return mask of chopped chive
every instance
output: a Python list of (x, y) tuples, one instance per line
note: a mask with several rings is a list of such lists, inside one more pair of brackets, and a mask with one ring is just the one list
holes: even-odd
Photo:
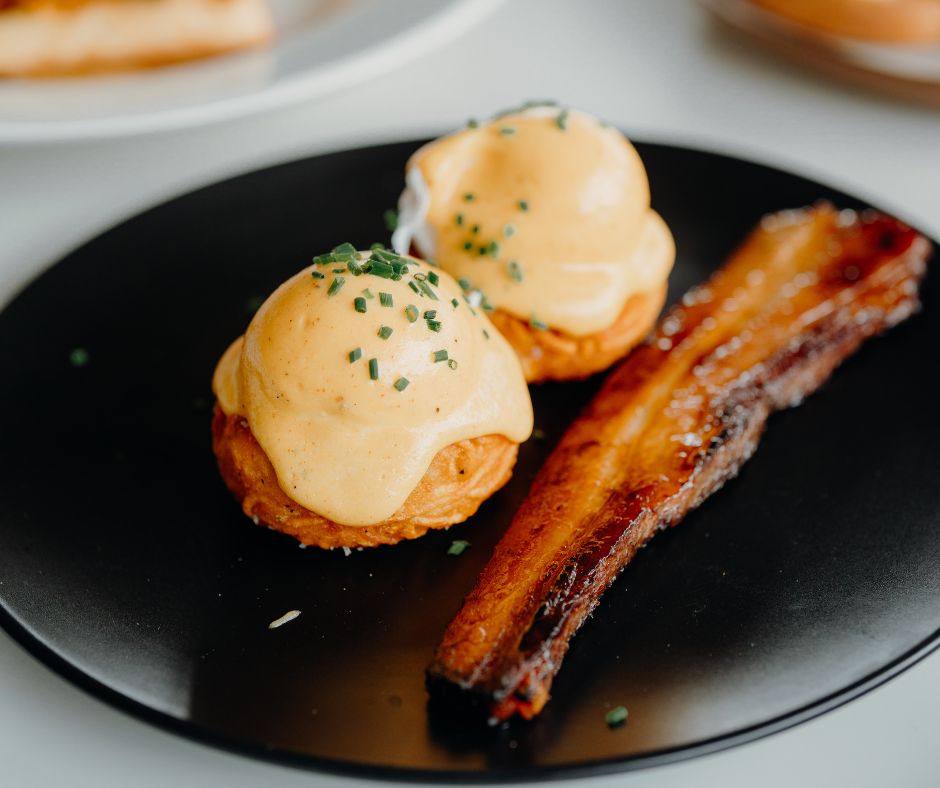
[(370, 245), (370, 251), (383, 251), (387, 248), (381, 243), (377, 242)]
[(427, 320), (427, 326), (431, 331), (435, 332), (439, 332), (441, 328), (441, 322), (433, 320)]
[(453, 307), (456, 308), (459, 306), (459, 302), (456, 298), (452, 298), (451, 301)]
[(330, 271), (335, 274), (341, 274), (346, 272), (348, 270), (345, 268), (334, 268)]
[(491, 257), (495, 258), (498, 257), (500, 249), (499, 244), (494, 240), (489, 243), (485, 248), (485, 253)]
[(366, 288), (362, 290), (362, 294), (365, 298), (370, 299), (374, 299), (374, 295), (373, 294), (369, 288)]
[(460, 556), (471, 544), (469, 541), (463, 540), (453, 540), (447, 551), (447, 555)]
[(463, 243), (463, 248), (468, 251), (472, 249), (473, 248), (473, 244), (471, 241), (467, 241)]
[(556, 126), (561, 130), (566, 130), (569, 116), (569, 110), (564, 108), (555, 119)]
[(415, 281), (424, 281), (427, 279), (427, 275), (421, 272), (417, 272), (413, 277)]
[(485, 339), (489, 340), (490, 336), (489, 332), (485, 329), (484, 330), (483, 328), (482, 333)]
[(347, 262), (347, 267), (350, 273), (356, 276), (362, 275), (363, 271), (362, 267), (356, 259), (352, 259)]
[(433, 359), (435, 363), (448, 360), (448, 352), (445, 348), (441, 350), (435, 351), (433, 353)]
[(514, 226), (510, 224), (504, 225), (503, 232), (504, 236), (508, 238), (513, 236), (515, 232)]
[(312, 259), (314, 264), (320, 266), (330, 264), (337, 262), (332, 254), (326, 254), (322, 255), (316, 256)]
[(431, 284), (436, 286), (439, 285), (439, 275), (433, 271), (429, 271), (427, 275), (428, 280)]
[(474, 234), (479, 234), (480, 230), (481, 229), (479, 224), (474, 224), (471, 228), (471, 232)]
[(471, 129), (475, 129), (479, 127), (479, 121), (474, 118), (470, 118), (467, 122), (467, 128)]
[(517, 204), (518, 208), (522, 211), (525, 212), (529, 210), (529, 205), (528, 201), (524, 200), (520, 200)]
[(378, 360), (375, 358), (371, 358), (368, 363), (369, 371), (369, 375), (371, 380), (379, 380), (379, 373)]
[(332, 296), (339, 292), (342, 288), (345, 283), (344, 277), (340, 276), (336, 276), (329, 286), (327, 293), (328, 296)]
[(398, 223), (398, 213), (393, 209), (389, 209), (384, 212), (383, 217), (385, 223), (386, 229), (390, 232), (394, 231), (397, 227)]
[(482, 245), (478, 247), (478, 255), (481, 256), (485, 256), (487, 252), (487, 247)]
[(462, 214), (458, 213), (455, 218), (455, 222), (456, 226), (462, 226), (464, 221), (464, 218)]
[(396, 390), (400, 392), (404, 391), (408, 386), (410, 381), (406, 378), (400, 376), (393, 385)]
[(458, 278), (458, 284), (462, 290), (466, 291), (471, 289), (471, 283), (465, 278)]
[(321, 272), (315, 270), (311, 272), (311, 276), (315, 279), (319, 279), (321, 280), (325, 278), (325, 275)]
[(465, 193), (463, 199), (467, 202), (472, 202), (476, 199), (476, 195), (471, 192), (467, 192), (469, 193)]
[(405, 309), (405, 314), (409, 322), (412, 323), (416, 322), (419, 316), (419, 311), (416, 307), (412, 305), (408, 305)]
[(414, 281), (410, 281), (409, 280), (408, 285), (415, 293), (420, 293), (419, 289), (417, 285)]
[(501, 127), (499, 131), (500, 135), (509, 136), (516, 134), (516, 129), (512, 127)]
[(354, 307), (356, 312), (363, 313), (367, 313), (367, 303), (365, 298), (361, 297), (356, 297), (354, 300)]
[(448, 367), (452, 370), (455, 370), (458, 366), (458, 362), (454, 359), (449, 359), (447, 363)]
[(432, 320), (436, 318), (437, 314), (437, 310), (426, 310), (422, 315), (425, 320)]
[(381, 339), (386, 340), (390, 337), (394, 330), (391, 327), (383, 325), (378, 331), (377, 334)]
[(383, 307), (393, 307), (394, 303), (392, 294), (385, 292), (380, 292), (379, 295), (380, 302)]
[(535, 329), (540, 331), (544, 331), (548, 330), (549, 326), (547, 324), (540, 320), (533, 314), (530, 319), (530, 326)]
[(90, 359), (88, 351), (84, 348), (80, 347), (75, 347), (69, 354), (69, 362), (73, 367), (78, 368), (86, 366)]
[(523, 281), (523, 273), (520, 264), (516, 261), (512, 260), (507, 265), (507, 271), (509, 276), (513, 281), (518, 282)]
[(358, 347), (348, 353), (349, 362), (353, 363), (358, 360), (362, 356), (362, 352), (361, 347)]
[(379, 259), (370, 259), (371, 264), (369, 269), (369, 273), (376, 276), (387, 279), (391, 279), (396, 273), (395, 268), (390, 264)]
[(344, 242), (331, 250), (334, 255), (339, 254), (357, 254), (357, 250), (355, 246), (348, 242)]
[(621, 727), (626, 721), (628, 717), (628, 710), (623, 706), (618, 706), (606, 713), (604, 718), (606, 723), (609, 728), (614, 728)]
[(438, 297), (426, 282), (422, 280), (417, 283), (420, 290), (432, 300), (436, 301), (440, 299)]

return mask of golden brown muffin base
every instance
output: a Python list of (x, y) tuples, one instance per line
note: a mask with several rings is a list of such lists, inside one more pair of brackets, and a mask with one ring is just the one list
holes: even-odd
[(628, 299), (620, 315), (612, 325), (602, 331), (578, 337), (554, 329), (542, 330), (535, 329), (526, 321), (499, 309), (489, 314), (491, 321), (515, 349), (521, 361), (526, 380), (531, 383), (553, 380), (571, 380), (584, 378), (605, 369), (625, 355), (645, 338), (653, 326), (665, 302), (667, 287), (665, 282), (656, 289), (636, 294)]
[(332, 549), (338, 547), (371, 547), (419, 537), (431, 529), (446, 528), (473, 516), (480, 504), (509, 481), (519, 446), (502, 435), (488, 435), (458, 442), (439, 451), (424, 476), (399, 510), (390, 518), (374, 525), (360, 527), (344, 526), (312, 512), (288, 497), (279, 486), (274, 469), (243, 417), (226, 414), (216, 405), (212, 423), (213, 445), (223, 480), (239, 501), (245, 514), (259, 523), (292, 536), (304, 544)]

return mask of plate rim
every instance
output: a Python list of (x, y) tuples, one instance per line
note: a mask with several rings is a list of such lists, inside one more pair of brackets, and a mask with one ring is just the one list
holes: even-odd
[[(940, 627), (899, 656), (844, 687), (766, 721), (676, 747), (631, 755), (555, 765), (471, 770), (428, 769), (375, 764), (302, 754), (291, 750), (267, 747), (214, 731), (190, 720), (180, 719), (126, 695), (90, 675), (56, 651), (13, 614), (0, 599), (0, 629), (41, 664), (93, 698), (136, 719), (190, 741), (194, 741), (236, 755), (311, 772), (392, 782), (443, 783), (482, 785), (570, 779), (632, 772), (721, 752), (792, 728), (836, 709), (881, 686), (940, 649)], [(328, 151), (253, 168), (188, 189), (122, 218), (72, 247), (31, 276), (0, 305), (0, 313), (21, 296), (33, 283), (76, 253), (129, 222), (157, 210), (170, 203), (214, 187), (276, 169), (288, 168), (314, 159), (401, 146), (419, 146), (428, 140), (408, 138)], [(807, 175), (747, 156), (670, 140), (661, 142), (627, 135), (638, 146), (688, 152), (761, 168), (813, 183), (843, 197), (879, 210), (865, 195), (855, 196), (813, 174)], [(929, 233), (920, 231), (938, 249), (940, 245)]]

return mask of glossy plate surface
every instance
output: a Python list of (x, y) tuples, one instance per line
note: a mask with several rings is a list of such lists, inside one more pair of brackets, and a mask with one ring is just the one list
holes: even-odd
[[(572, 646), (545, 712), (536, 722), (482, 730), (428, 713), (422, 673), (442, 632), (523, 496), (542, 459), (599, 382), (536, 388), (536, 421), (547, 436), (524, 445), (513, 481), (466, 524), (400, 546), (351, 553), (310, 550), (246, 520), (218, 477), (210, 447), (210, 376), (219, 354), (244, 328), (258, 299), (320, 252), (346, 240), (362, 246), (386, 237), (381, 213), (396, 201), (405, 161), (417, 142), (326, 155), (253, 173), (178, 198), (124, 223), (71, 254), (25, 289), (0, 316), (0, 621), (46, 663), (102, 698), (180, 733), (261, 757), (381, 777), (493, 779), (633, 768), (715, 749), (780, 729), (845, 701), (897, 672), (934, 647), (940, 630), (940, 498), (936, 454), (940, 433), (931, 368), (940, 336), (937, 276), (927, 277), (924, 311), (886, 336), (871, 342), (800, 408), (772, 417), (760, 448), (741, 474), (682, 524), (656, 538), (623, 573)], [(673, 229), (679, 250), (672, 299), (715, 268), (765, 212), (827, 198), (847, 208), (861, 203), (808, 180), (752, 163), (690, 149), (639, 144), (650, 174), (655, 205)], [(629, 707), (628, 725), (608, 731), (603, 714), (617, 704)], [(301, 617), (274, 631), (267, 624), (293, 608)], [(462, 556), (446, 555), (456, 537), (473, 543)], [(76, 347), (88, 351), (86, 365), (69, 362)]]

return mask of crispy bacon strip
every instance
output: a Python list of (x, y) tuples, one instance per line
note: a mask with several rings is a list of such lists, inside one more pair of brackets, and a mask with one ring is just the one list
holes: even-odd
[(537, 477), (528, 496), (442, 640), (427, 676), (431, 696), (456, 697), (486, 710), (491, 718), (532, 717), (542, 710), (571, 638), (622, 568), (657, 530), (674, 524), (736, 473), (754, 450), (770, 412), (794, 406), (824, 382), (834, 368), (868, 338), (907, 318), (919, 307), (918, 288), (931, 247), (925, 239), (895, 219), (872, 213), (861, 215), (824, 206), (768, 216), (723, 268), (669, 311), (650, 340), (614, 371), (587, 410), (573, 423)]

